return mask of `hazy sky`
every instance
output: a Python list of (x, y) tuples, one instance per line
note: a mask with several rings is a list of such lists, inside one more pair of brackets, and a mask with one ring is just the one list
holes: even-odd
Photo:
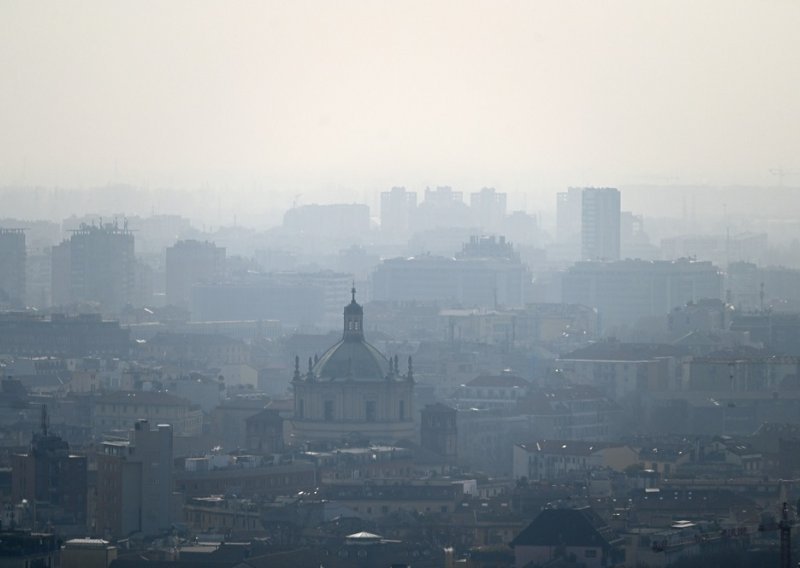
[(584, 184), (681, 183), (776, 184), (771, 168), (800, 171), (800, 3), (795, 0), (682, 0), (475, 2), (394, 1), (180, 2), (48, 2), (2, 0), (0, 10), (0, 184), (95, 185), (110, 182), (188, 187), (208, 184), (321, 191), (341, 188), (357, 193), (402, 184), (413, 188), (446, 183), (470, 190), (488, 184), (510, 192)]

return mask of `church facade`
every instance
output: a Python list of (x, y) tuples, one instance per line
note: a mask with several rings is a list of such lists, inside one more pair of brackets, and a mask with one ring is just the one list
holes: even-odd
[(351, 303), (344, 308), (344, 327), (342, 339), (330, 348), (318, 360), (309, 359), (307, 372), (301, 373), (299, 358), (296, 357), (294, 377), (292, 382), (294, 393), (294, 417), (292, 423), (295, 443), (356, 439), (367, 439), (372, 443), (390, 443), (414, 439), (413, 378), (412, 362), (409, 357), (407, 371), (401, 374), (397, 357), (387, 358), (365, 340), (363, 330), (363, 307), (356, 302), (353, 288)]

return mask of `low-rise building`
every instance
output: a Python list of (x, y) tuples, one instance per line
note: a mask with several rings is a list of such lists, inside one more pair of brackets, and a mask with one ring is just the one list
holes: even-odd
[(518, 401), (526, 395), (530, 386), (529, 381), (510, 372), (506, 371), (498, 375), (481, 375), (458, 388), (453, 396), (453, 403), (460, 408), (499, 409), (511, 409), (515, 407)]
[(202, 431), (203, 414), (202, 410), (185, 399), (163, 392), (135, 391), (117, 391), (90, 396), (86, 400), (90, 405), (92, 431), (97, 435), (116, 430), (126, 431), (134, 427), (139, 420), (145, 420), (151, 423), (171, 425), (176, 436), (186, 437), (199, 435)]
[(531, 481), (554, 480), (571, 472), (589, 472), (594, 469), (609, 468), (616, 471), (624, 471), (627, 467), (639, 463), (638, 451), (626, 445), (606, 443), (558, 440), (541, 440), (528, 443), (514, 444), (513, 473), (515, 479), (525, 478)]
[(338, 502), (366, 518), (378, 518), (399, 511), (427, 514), (435, 513), (444, 514), (453, 513), (463, 499), (463, 485), (446, 481), (437, 482), (431, 481), (419, 482), (386, 480), (368, 482), (328, 484), (322, 488), (324, 498)]

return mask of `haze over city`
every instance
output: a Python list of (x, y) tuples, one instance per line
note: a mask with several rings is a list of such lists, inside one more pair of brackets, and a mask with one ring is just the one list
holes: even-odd
[(2, 2), (0, 13), (0, 567), (97, 568), (411, 567), (416, 568), (790, 568), (800, 556), (796, 531), (800, 516), (800, 138), (798, 1), (643, 1), (198, 2)]

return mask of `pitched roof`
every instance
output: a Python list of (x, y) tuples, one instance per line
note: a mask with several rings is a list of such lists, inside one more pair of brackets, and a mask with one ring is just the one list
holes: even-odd
[(540, 546), (597, 547), (608, 549), (616, 542), (612, 531), (594, 511), (587, 507), (579, 509), (545, 509), (518, 535), (510, 543), (511, 547), (524, 546)]

